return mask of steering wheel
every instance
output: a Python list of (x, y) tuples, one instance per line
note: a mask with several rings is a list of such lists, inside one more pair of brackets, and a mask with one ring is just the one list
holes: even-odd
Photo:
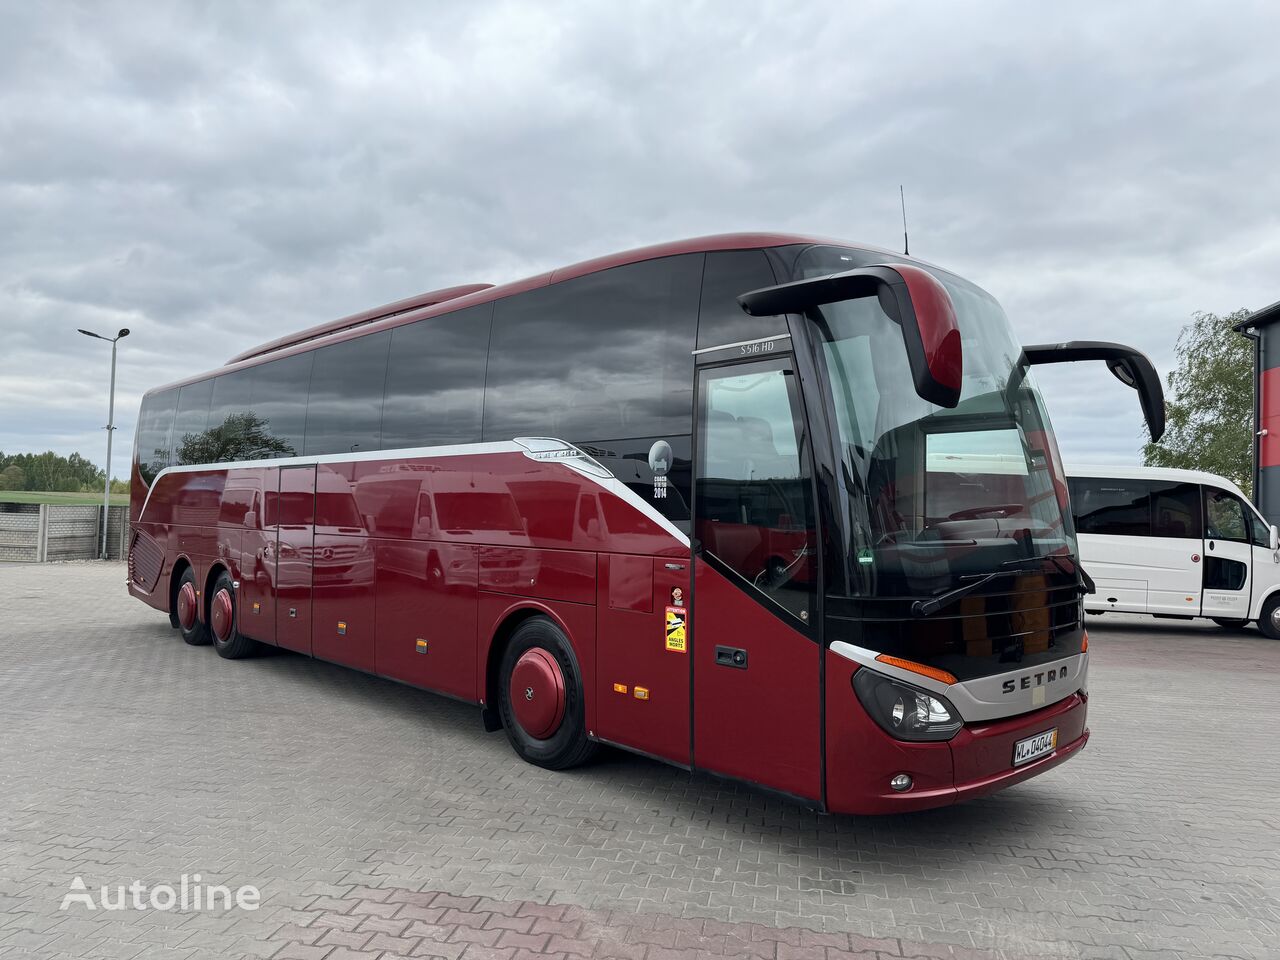
[(959, 520), (980, 519), (990, 517), (1006, 518), (1017, 513), (1022, 509), (1022, 504), (1010, 504), (990, 505), (965, 509), (954, 512), (947, 517), (948, 520)]

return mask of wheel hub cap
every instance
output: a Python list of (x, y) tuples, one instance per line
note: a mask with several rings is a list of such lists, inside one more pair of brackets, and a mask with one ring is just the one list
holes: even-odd
[(216, 593), (211, 604), (210, 620), (213, 632), (218, 641), (225, 642), (230, 638), (233, 621), (233, 604), (229, 593), (225, 588)]
[(561, 726), (565, 711), (565, 681), (558, 662), (548, 651), (536, 648), (525, 652), (517, 662), (512, 672), (510, 683), (510, 698), (515, 718), (523, 730), (534, 739), (545, 740), (552, 736)]
[(181, 585), (177, 598), (177, 614), (180, 625), (183, 630), (189, 630), (195, 625), (197, 608), (194, 587), (192, 583), (188, 581)]

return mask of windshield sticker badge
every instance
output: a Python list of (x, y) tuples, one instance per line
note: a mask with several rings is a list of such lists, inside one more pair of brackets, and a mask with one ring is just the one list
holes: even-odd
[(671, 468), (673, 456), (672, 449), (669, 443), (664, 440), (659, 440), (654, 442), (650, 449), (648, 459), (653, 476), (653, 500), (666, 499), (669, 483), (667, 475)]
[(858, 551), (857, 560), (859, 564), (868, 565), (874, 562), (873, 552), (869, 548), (864, 548)]
[(667, 606), (665, 610), (665, 647), (667, 651), (687, 653), (687, 612), (684, 606)]

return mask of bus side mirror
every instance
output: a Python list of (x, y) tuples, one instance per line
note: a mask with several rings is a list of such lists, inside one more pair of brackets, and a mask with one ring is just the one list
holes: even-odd
[(822, 305), (875, 296), (886, 315), (900, 326), (916, 393), (926, 401), (945, 407), (955, 407), (960, 399), (964, 355), (954, 305), (945, 287), (931, 273), (911, 263), (867, 266), (825, 276), (816, 277), (752, 291), (738, 297), (739, 304), (752, 317), (809, 312)]
[(1280, 530), (1278, 530), (1276, 525), (1272, 524), (1269, 528), (1269, 548), (1273, 553), (1280, 549)]
[(1092, 341), (1072, 341), (1054, 344), (1025, 345), (1024, 353), (1029, 364), (1036, 364), (1102, 360), (1117, 379), (1137, 392), (1152, 443), (1158, 441), (1165, 430), (1165, 408), (1163, 387), (1151, 361), (1144, 354), (1132, 347), (1116, 343)]

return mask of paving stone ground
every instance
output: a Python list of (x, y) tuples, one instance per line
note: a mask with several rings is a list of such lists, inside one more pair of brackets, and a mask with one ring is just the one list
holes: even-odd
[[(615, 752), (585, 770), (553, 774), (519, 762), (500, 734), (484, 734), (475, 708), (290, 653), (231, 663), (180, 642), (164, 617), (126, 596), (122, 564), (0, 565), (0, 958), (27, 957), (521, 958), (632, 957), (647, 960), (706, 957), (821, 958), (1280, 958), (1280, 643), (1207, 625), (1115, 617), (1091, 618), (1091, 743), (1077, 760), (997, 796), (940, 811), (890, 818), (828, 817), (742, 787)], [(198, 872), (205, 883), (260, 887), (261, 908), (197, 911), (59, 909), (76, 876), (92, 891), (133, 883), (174, 885)]]

